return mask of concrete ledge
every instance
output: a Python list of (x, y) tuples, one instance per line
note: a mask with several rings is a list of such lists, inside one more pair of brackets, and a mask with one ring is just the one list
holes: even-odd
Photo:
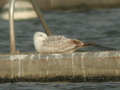
[(64, 55), (58, 54), (48, 55), (32, 54), (28, 54), (10, 55), (0, 55), (0, 80), (1, 82), (6, 81), (12, 81), (10, 80), (19, 81), (95, 81), (116, 80), (120, 80), (120, 51), (109, 51), (111, 52), (106, 51), (104, 52), (85, 52), (69, 54), (62, 54)]

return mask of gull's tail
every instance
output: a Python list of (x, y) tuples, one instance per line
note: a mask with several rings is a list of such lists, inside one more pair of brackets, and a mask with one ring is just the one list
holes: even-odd
[(108, 47), (94, 43), (83, 43), (82, 47), (83, 46), (92, 46), (106, 50), (113, 50), (113, 51), (118, 49), (110, 47)]
[(91, 43), (88, 42), (88, 43), (80, 41), (81, 40), (73, 40), (73, 43), (77, 45), (77, 47), (79, 47), (92, 46), (100, 49), (107, 50), (111, 50), (113, 51), (118, 50), (116, 48), (108, 47), (94, 43), (89, 42)]

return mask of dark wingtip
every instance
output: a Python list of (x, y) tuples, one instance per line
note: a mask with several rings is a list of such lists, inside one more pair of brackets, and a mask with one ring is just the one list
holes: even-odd
[(97, 44), (93, 43), (83, 43), (82, 47), (83, 46), (95, 46)]
[(84, 43), (83, 46), (92, 46), (106, 50), (118, 50), (116, 48), (108, 47), (101, 45), (99, 45), (95, 43)]

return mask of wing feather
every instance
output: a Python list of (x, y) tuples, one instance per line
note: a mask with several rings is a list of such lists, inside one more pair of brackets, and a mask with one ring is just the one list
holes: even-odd
[(47, 37), (49, 38), (43, 42), (43, 46), (42, 49), (47, 51), (48, 52), (52, 52), (50, 53), (57, 52), (63, 52), (74, 49), (76, 46), (72, 41), (72, 40), (63, 36), (49, 36), (51, 37)]

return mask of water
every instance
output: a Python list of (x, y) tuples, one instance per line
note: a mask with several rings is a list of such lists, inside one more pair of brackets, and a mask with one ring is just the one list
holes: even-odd
[[(57, 34), (64, 35), (71, 38), (79, 39), (86, 42), (95, 42), (104, 46), (112, 47), (115, 48), (120, 49), (119, 43), (120, 37), (119, 39), (120, 32), (119, 27), (120, 29), (120, 9), (110, 9), (108, 10), (100, 10), (84, 12), (44, 12), (45, 16), (45, 18), (50, 28), (54, 34)], [(33, 41), (33, 36), (34, 32), (40, 31), (44, 31), (44, 30), (41, 25), (39, 19), (29, 19), (31, 20), (17, 21), (16, 20), (15, 27), (16, 37), (16, 41), (17, 49), (21, 51), (36, 51), (34, 50)], [(9, 26), (8, 21), (0, 20), (0, 28), (1, 32), (0, 37), (0, 53), (4, 53), (9, 52)], [(98, 49), (94, 47), (87, 47), (89, 48), (80, 49), (83, 50), (89, 51), (92, 50), (100, 50), (100, 48)]]
[(12, 83), (0, 84), (0, 90), (120, 90), (120, 83), (116, 82), (112, 83), (114, 82), (110, 82), (108, 83), (109, 82), (99, 83), (36, 83), (30, 82), (32, 83), (24, 82), (25, 83), (20, 82), (18, 83)]
[[(50, 28), (54, 34), (57, 34), (64, 35), (67, 37), (79, 39), (86, 42), (95, 42), (104, 46), (111, 47), (115, 48), (119, 50), (120, 48), (120, 37), (119, 39), (120, 33), (120, 10), (119, 8), (117, 9), (97, 10), (95, 10), (84, 12), (44, 12), (45, 14), (45, 18)], [(34, 83), (23, 82), (19, 83), (10, 83), (0, 84), (0, 90), (119, 90), (120, 88), (120, 83), (118, 82), (114, 82), (92, 83), (45, 83)], [(21, 51), (22, 52), (34, 52), (33, 39), (33, 34), (38, 31), (44, 31), (39, 20), (40, 19), (29, 19), (31, 20), (26, 20), (16, 21), (15, 23), (16, 41), (17, 49)], [(7, 21), (0, 19), (0, 32), (1, 30), (0, 37), (0, 53), (8, 53), (9, 51), (9, 26), (8, 21)], [(79, 50), (83, 51), (99, 51), (102, 49), (100, 48), (93, 47), (90, 47), (81, 49)]]

